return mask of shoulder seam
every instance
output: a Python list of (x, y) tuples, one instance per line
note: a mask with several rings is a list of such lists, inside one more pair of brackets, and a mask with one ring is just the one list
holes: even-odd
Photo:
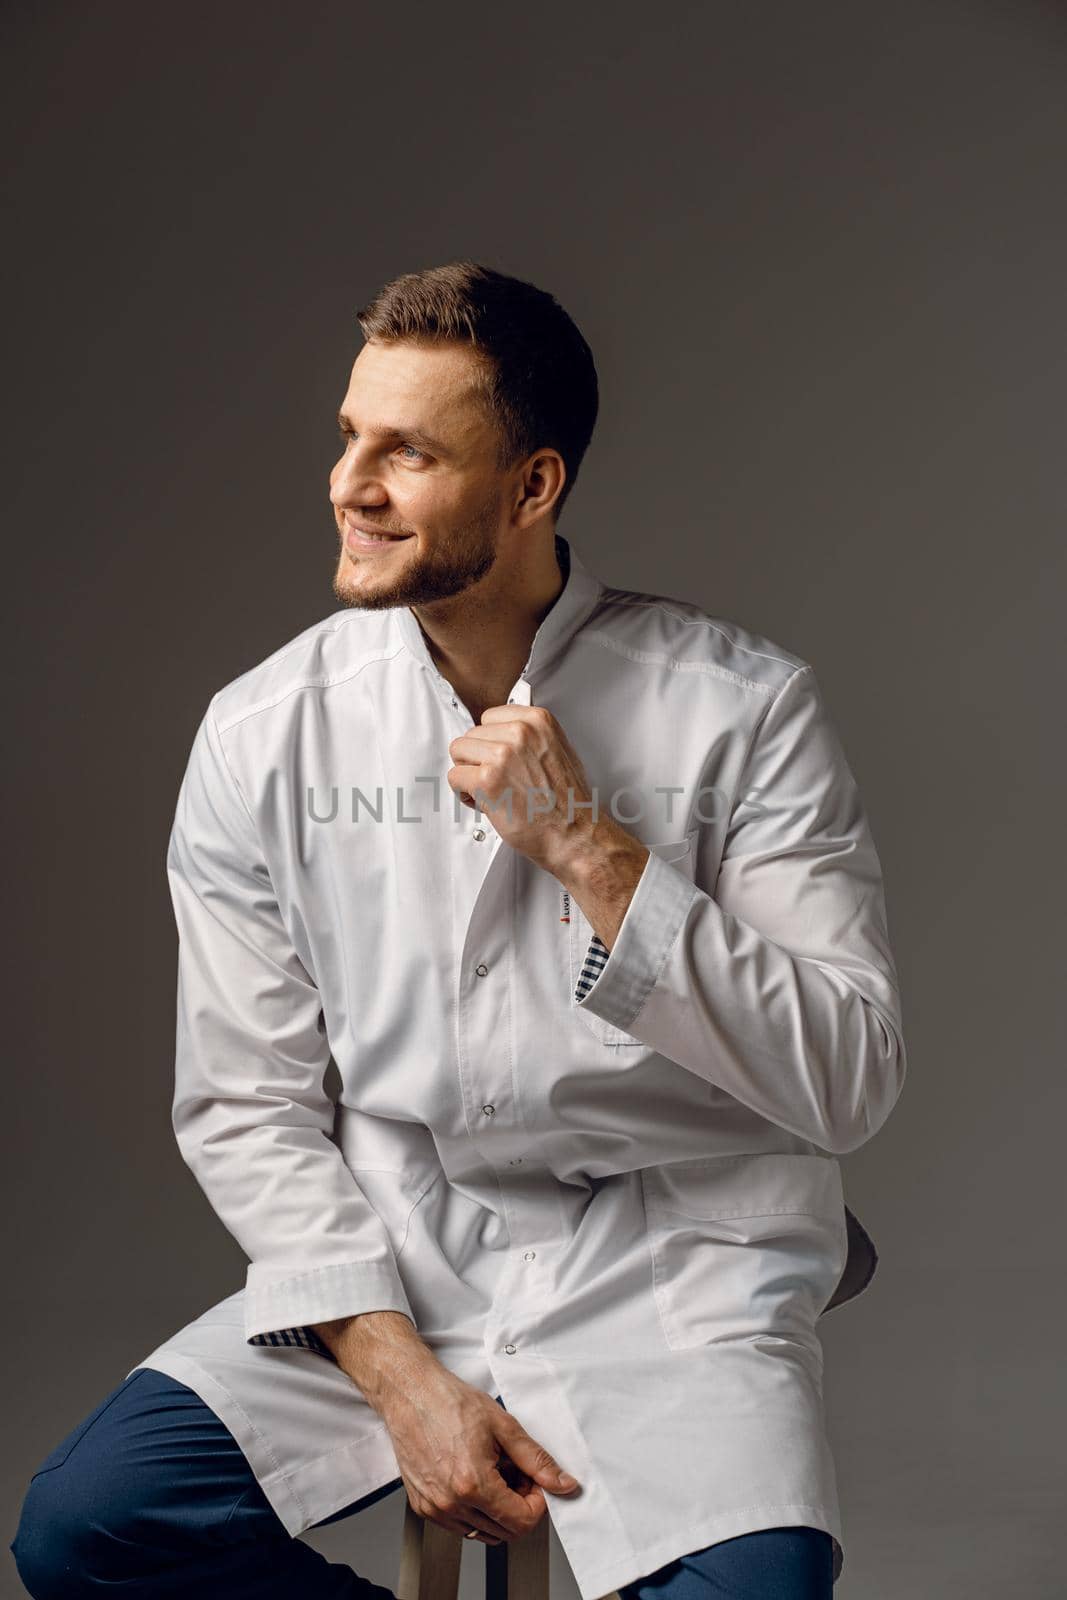
[(768, 715), (804, 673), (811, 673), (814, 678), (812, 663), (803, 663), (791, 674), (777, 692), (769, 710)]
[(785, 696), (805, 673), (814, 674), (811, 663), (804, 663), (795, 670), (773, 694), (769, 706), (754, 728), (749, 750), (746, 754), (746, 761), (752, 749), (761, 736), (764, 728)]
[(348, 681), (359, 674), (364, 668), (382, 660), (390, 660), (403, 653), (406, 647), (402, 642), (392, 650), (382, 649), (364, 656), (355, 666), (340, 674), (323, 677), (309, 677), (297, 680), (275, 694), (237, 712), (227, 719), (224, 725), (217, 725), (220, 735), (228, 732), (244, 721), (274, 707), (293, 694), (305, 689), (329, 688)]
[(765, 697), (772, 697), (779, 692), (774, 685), (762, 683), (757, 679), (747, 677), (715, 662), (687, 662), (663, 653), (639, 650), (625, 644), (608, 633), (597, 630), (586, 630), (582, 636), (601, 646), (638, 663), (665, 665), (671, 670), (681, 673), (696, 673), (718, 678)]
[(719, 633), (737, 650), (787, 666), (795, 666), (795, 661), (764, 651), (760, 651), (743, 644), (732, 636), (720, 623), (707, 616), (692, 618), (674, 610), (669, 599), (629, 594), (625, 591), (608, 590), (602, 598), (602, 603), (606, 605), (636, 606), (653, 607), (662, 610), (687, 626), (703, 626)]

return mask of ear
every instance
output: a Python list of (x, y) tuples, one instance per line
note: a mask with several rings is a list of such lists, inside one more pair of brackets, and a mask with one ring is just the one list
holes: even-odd
[(558, 451), (547, 447), (530, 456), (525, 463), (516, 489), (513, 507), (512, 521), (519, 527), (527, 527), (547, 516), (558, 500), (566, 481), (566, 468), (562, 457)]

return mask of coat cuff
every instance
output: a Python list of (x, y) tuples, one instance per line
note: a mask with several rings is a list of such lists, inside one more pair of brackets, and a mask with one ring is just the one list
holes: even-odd
[[(299, 1344), (301, 1340), (282, 1336), (304, 1333), (317, 1344), (322, 1344), (307, 1325), (377, 1310), (399, 1310), (418, 1326), (398, 1273), (392, 1264), (379, 1261), (356, 1261), (303, 1269), (264, 1263), (251, 1263), (247, 1269), (244, 1299), (244, 1331), (246, 1342)], [(262, 1335), (276, 1335), (264, 1340)]]
[(625, 1031), (633, 1031), (633, 1023), (655, 985), (698, 891), (693, 881), (653, 851), (649, 855), (610, 952), (594, 933), (575, 991), (575, 1005)]
[(318, 1354), (333, 1357), (329, 1348), (310, 1326), (291, 1327), (253, 1335), (246, 1340), (247, 1344), (277, 1347), (300, 1348), (306, 1349)]

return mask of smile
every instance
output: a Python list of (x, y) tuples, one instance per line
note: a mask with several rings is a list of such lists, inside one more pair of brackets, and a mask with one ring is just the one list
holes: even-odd
[(383, 534), (369, 534), (356, 529), (348, 528), (345, 535), (345, 543), (349, 549), (358, 550), (379, 550), (407, 539), (411, 535)]

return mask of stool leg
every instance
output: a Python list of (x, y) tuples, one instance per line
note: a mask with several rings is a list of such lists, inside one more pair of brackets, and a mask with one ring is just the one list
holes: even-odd
[(399, 1576), (396, 1591), (398, 1600), (456, 1600), (458, 1592), (463, 1538), (432, 1521), (418, 1516), (405, 1496), (405, 1511)]
[(549, 1539), (550, 1519), (546, 1513), (531, 1531), (517, 1539), (494, 1546), (485, 1545), (486, 1571), (486, 1600), (549, 1600)]

